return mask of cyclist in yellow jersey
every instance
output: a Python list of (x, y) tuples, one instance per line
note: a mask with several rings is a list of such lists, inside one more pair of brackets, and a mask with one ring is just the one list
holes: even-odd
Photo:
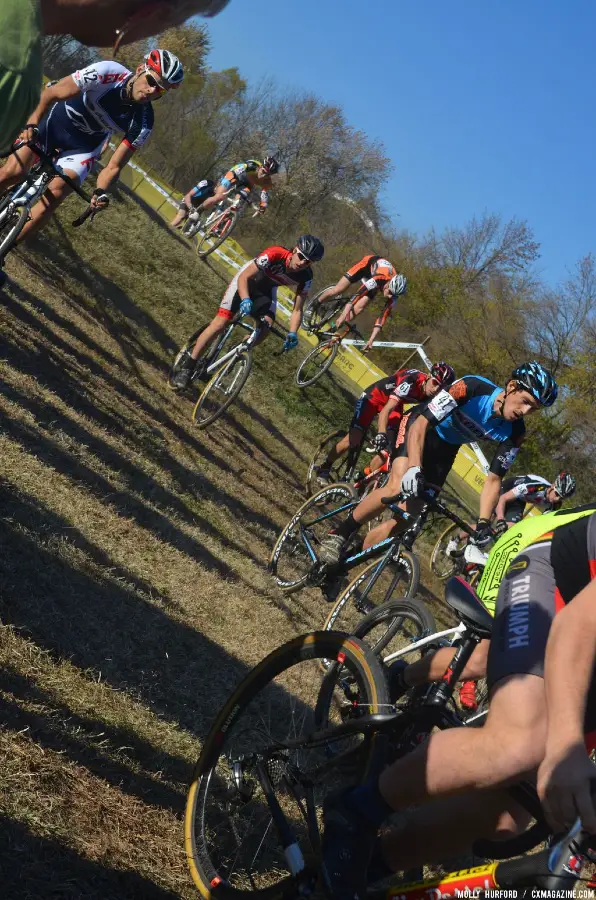
[[(488, 660), (490, 707), (485, 724), (478, 728), (457, 728), (433, 733), (426, 743), (359, 786), (329, 799), (325, 804), (324, 865), (331, 896), (364, 900), (367, 884), (394, 871), (445, 859), (467, 850), (479, 838), (502, 840), (526, 828), (530, 817), (513, 799), (506, 786), (523, 779), (534, 778), (552, 829), (565, 830), (579, 815), (586, 830), (596, 832), (596, 813), (590, 795), (590, 782), (596, 771), (588, 756), (587, 739), (596, 728), (596, 504), (525, 519), (502, 536), (492, 550), (479, 589), (486, 607), (496, 611)], [(399, 810), (399, 824), (376, 838), (377, 831), (384, 821)]]

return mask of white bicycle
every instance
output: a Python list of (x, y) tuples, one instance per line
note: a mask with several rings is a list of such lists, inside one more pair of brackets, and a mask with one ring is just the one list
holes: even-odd
[[(30, 210), (43, 196), (50, 181), (57, 176), (63, 180), (90, 205), (90, 198), (77, 183), (56, 166), (52, 157), (43, 152), (39, 146), (33, 142), (22, 142), (18, 146), (28, 146), (35, 152), (39, 160), (24, 177), (22, 182), (9, 190), (0, 200), (0, 265), (4, 262), (7, 255), (13, 248), (22, 230), (31, 217)], [(89, 217), (94, 215), (96, 211), (89, 205), (82, 215), (73, 221), (72, 225), (76, 227)], [(7, 158), (14, 150), (14, 146), (9, 153), (4, 154), (2, 158)]]
[[(249, 188), (243, 188), (233, 187), (227, 194), (225, 200), (221, 201), (201, 224), (201, 213), (197, 211), (194, 215), (199, 215), (199, 222), (193, 234), (198, 230), (202, 230), (203, 234), (197, 246), (197, 252), (200, 258), (205, 258), (224, 242), (230, 235), (235, 227), (239, 218), (249, 205), (255, 210), (253, 218), (259, 215), (259, 207), (250, 198), (251, 192)], [(188, 216), (189, 220), (193, 213)]]

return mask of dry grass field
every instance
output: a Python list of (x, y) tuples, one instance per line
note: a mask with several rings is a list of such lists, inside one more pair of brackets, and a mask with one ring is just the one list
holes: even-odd
[(124, 196), (91, 226), (74, 231), (69, 223), (80, 210), (80, 201), (69, 201), (59, 219), (30, 247), (12, 254), (6, 266), (11, 281), (0, 297), (0, 816), (0, 877), (3, 899), (82, 898), (86, 900), (195, 898), (183, 853), (182, 814), (189, 773), (214, 714), (247, 668), (288, 637), (321, 625), (324, 611), (317, 593), (283, 598), (268, 576), (264, 566), (277, 532), (298, 505), (309, 455), (323, 434), (349, 421), (352, 397), (331, 377), (305, 395), (292, 384), (299, 355), (273, 356), (280, 343), (273, 337), (257, 350), (255, 370), (238, 403), (205, 433), (195, 430), (190, 419), (191, 403), (167, 389), (166, 375), (178, 343), (215, 310), (225, 282), (213, 267), (199, 262), (184, 243)]

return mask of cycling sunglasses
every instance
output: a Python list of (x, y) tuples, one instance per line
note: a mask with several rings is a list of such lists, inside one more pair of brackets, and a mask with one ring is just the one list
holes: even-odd
[(298, 256), (298, 258), (302, 261), (310, 262), (310, 260), (303, 252), (298, 249), (295, 251)]
[(153, 88), (161, 94), (165, 93), (168, 89), (162, 85), (150, 72), (146, 71), (145, 74), (148, 85)]

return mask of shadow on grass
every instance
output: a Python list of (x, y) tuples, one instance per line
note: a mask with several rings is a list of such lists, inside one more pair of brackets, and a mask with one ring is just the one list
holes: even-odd
[(178, 895), (163, 888), (133, 871), (119, 871), (99, 862), (94, 862), (81, 856), (75, 851), (56, 840), (35, 835), (21, 822), (0, 815), (0, 873), (3, 900), (27, 900), (32, 897), (38, 900), (115, 900), (177, 900)]
[[(134, 796), (144, 802), (170, 809), (178, 813), (183, 810), (186, 785), (190, 779), (191, 768), (186, 761), (175, 757), (151, 745), (129, 729), (111, 726), (100, 719), (76, 714), (30, 680), (14, 670), (4, 666), (0, 673), (0, 716), (5, 731), (24, 732), (40, 747), (59, 753), (126, 794)], [(177, 790), (153, 776), (163, 771), (170, 780), (180, 783), (181, 789)], [(137, 766), (127, 765), (126, 757), (134, 757)], [(40, 705), (44, 712), (31, 711), (31, 705)], [(134, 771), (140, 765), (145, 771)]]
[(80, 669), (101, 673), (101, 679), (117, 689), (138, 696), (159, 715), (174, 720), (199, 737), (204, 736), (223, 700), (246, 671), (246, 666), (194, 629), (175, 619), (114, 578), (85, 570), (84, 559), (75, 561), (67, 548), (47, 540), (54, 520), (38, 506), (35, 520), (31, 522), (33, 507), (12, 494), (9, 504), (3, 497), (2, 507), (6, 520), (0, 522), (0, 542), (3, 549), (3, 564), (0, 573), (0, 594), (2, 598), (2, 619), (24, 631), (39, 646), (71, 662)]

